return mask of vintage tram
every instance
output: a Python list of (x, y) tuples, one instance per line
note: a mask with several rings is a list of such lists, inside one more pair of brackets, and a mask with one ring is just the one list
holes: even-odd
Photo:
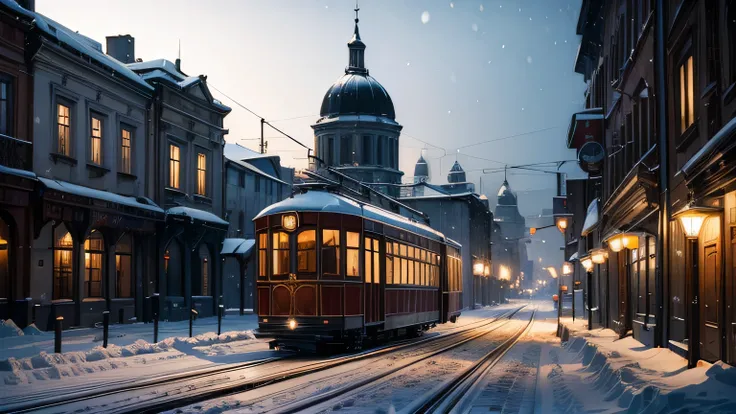
[(462, 299), (462, 277), (461, 246), (430, 227), (396, 214), (336, 193), (322, 190), (302, 190), (302, 192), (266, 208), (255, 218), (257, 255), (257, 289), (258, 337), (272, 337), (271, 348), (291, 348), (314, 351), (348, 348), (359, 349), (365, 337), (380, 339), (403, 334), (416, 335), (438, 323), (454, 322), (460, 314)]

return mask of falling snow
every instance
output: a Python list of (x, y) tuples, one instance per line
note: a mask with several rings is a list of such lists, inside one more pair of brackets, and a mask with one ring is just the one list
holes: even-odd
[(484, 11), (484, 7), (482, 3), (479, 7), (480, 12), (483, 12)]
[(471, 29), (476, 32), (478, 31), (478, 25), (474, 23), (471, 25)]
[(452, 2), (450, 2), (450, 7), (453, 8), (454, 8), (454, 3)]
[(533, 60), (531, 56), (527, 56), (526, 60), (527, 62), (527, 63), (531, 64)]
[(423, 24), (427, 24), (430, 20), (430, 15), (428, 11), (424, 11), (421, 16), (421, 21)]

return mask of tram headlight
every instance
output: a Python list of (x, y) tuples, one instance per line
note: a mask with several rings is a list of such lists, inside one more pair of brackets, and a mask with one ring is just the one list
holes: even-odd
[(297, 321), (294, 319), (289, 319), (288, 321), (288, 325), (289, 329), (294, 330), (296, 329), (297, 325)]

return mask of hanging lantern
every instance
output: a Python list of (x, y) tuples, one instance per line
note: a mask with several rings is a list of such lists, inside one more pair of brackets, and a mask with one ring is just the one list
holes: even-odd
[(581, 265), (585, 268), (586, 272), (591, 272), (593, 269), (593, 261), (590, 255), (589, 255), (582, 257), (580, 260)]
[(607, 258), (607, 252), (603, 249), (597, 249), (592, 251), (591, 250), (590, 257), (591, 259), (594, 264), (604, 264)]
[(565, 275), (569, 275), (573, 273), (573, 267), (572, 263), (568, 262), (564, 262), (562, 266), (562, 274)]
[(482, 276), (484, 271), (484, 266), (482, 262), (478, 261), (474, 263), (473, 268), (473, 274), (476, 276)]
[(703, 224), (706, 218), (713, 213), (720, 212), (721, 208), (698, 206), (696, 206), (692, 203), (687, 206), (673, 215), (673, 218), (677, 218), (680, 222), (687, 238), (697, 238), (699, 235)]
[(569, 220), (567, 216), (564, 216), (560, 215), (555, 217), (555, 224), (560, 232), (564, 234), (569, 224)]
[(624, 241), (624, 235), (617, 235), (607, 240), (608, 247), (614, 252), (620, 252), (624, 247), (623, 243)]

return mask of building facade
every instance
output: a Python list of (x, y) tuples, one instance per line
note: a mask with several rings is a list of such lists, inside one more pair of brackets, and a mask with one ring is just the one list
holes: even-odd
[(238, 309), (242, 312), (256, 310), (255, 259), (252, 255), (255, 244), (255, 228), (253, 220), (260, 212), (268, 206), (291, 196), (294, 173), (294, 169), (282, 167), (278, 156), (258, 153), (236, 144), (225, 144), (224, 153), (226, 158), (225, 201), (226, 216), (230, 224), (221, 252), (224, 258), (223, 267), (223, 303), (227, 309)]
[[(162, 299), (159, 303), (161, 315), (168, 320), (188, 319), (190, 310), (195, 310), (202, 316), (213, 316), (223, 294), (221, 249), (229, 224), (224, 218), (224, 138), (228, 131), (222, 124), (231, 109), (212, 97), (204, 75), (188, 76), (183, 73), (179, 58), (175, 63), (162, 59), (152, 61), (131, 63), (126, 66), (154, 89), (151, 119), (151, 142), (150, 153), (154, 164), (148, 177), (153, 200), (166, 211), (166, 229), (159, 237), (158, 246), (159, 272), (149, 274), (147, 297), (158, 293)], [(126, 53), (120, 59), (127, 59), (129, 54), (125, 49), (118, 48)]]
[(597, 173), (601, 183), (592, 182), (578, 199), (589, 206), (584, 216), (579, 210), (572, 214), (585, 225), (568, 228), (568, 240), (580, 237), (578, 253), (581, 260), (592, 254), (601, 262), (592, 267), (591, 302), (591, 325), (615, 329), (623, 336), (629, 333), (647, 345), (667, 347), (689, 358), (692, 367), (700, 357), (708, 361), (723, 360), (730, 363), (736, 358), (736, 333), (733, 329), (734, 314), (733, 251), (736, 224), (735, 167), (731, 167), (736, 131), (736, 65), (733, 39), (736, 34), (736, 1), (647, 1), (628, 2), (583, 1), (577, 28), (582, 40), (575, 67), (588, 83), (586, 110), (573, 115), (567, 145), (578, 150), (581, 162), (592, 154), (582, 148), (590, 142), (599, 143), (606, 153)]
[(399, 137), (402, 127), (395, 119), (394, 105), (387, 91), (371, 76), (365, 65), (365, 45), (360, 38), (356, 8), (355, 30), (352, 39), (348, 42), (349, 62), (344, 74), (330, 87), (324, 97), (320, 112), (320, 117), (312, 127), (315, 135), (315, 159), (312, 166), (312, 170), (319, 171), (327, 167), (331, 167), (357, 180), (367, 183), (386, 183), (375, 187), (380, 191), (395, 197), (399, 195), (398, 188), (389, 184), (400, 184), (403, 172), (399, 170)]

